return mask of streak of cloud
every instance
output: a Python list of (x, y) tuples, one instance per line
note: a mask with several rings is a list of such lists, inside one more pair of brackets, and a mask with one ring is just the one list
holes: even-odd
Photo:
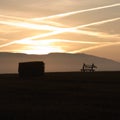
[(66, 26), (60, 23), (48, 20), (41, 21), (43, 20), (39, 21), (35, 21), (29, 18), (16, 17), (12, 16), (2, 15), (0, 15), (0, 18), (9, 20), (13, 20), (16, 21), (14, 20), (21, 22), (26, 22), (30, 23), (28, 22), (37, 23), (42, 23), (51, 25), (64, 27)]
[(78, 50), (72, 51), (69, 53), (78, 53), (88, 51), (93, 49), (97, 49), (102, 47), (106, 47), (114, 45), (116, 45), (120, 44), (120, 42), (117, 42), (113, 43), (115, 42), (111, 42), (109, 43), (103, 44), (90, 47), (85, 48)]
[(10, 19), (22, 21), (31, 21), (27, 18), (17, 17), (5, 15), (0, 15), (1, 18), (5, 18)]
[(9, 42), (5, 44), (0, 45), (0, 48), (8, 46), (16, 43), (18, 41), (11, 41), (13, 42)]
[(79, 34), (83, 34), (85, 35), (94, 36), (100, 38), (109, 38), (120, 39), (119, 35), (115, 34), (117, 35), (113, 35), (102, 32), (89, 31), (83, 30), (79, 30), (75, 29), (77, 30), (73, 30), (69, 31), (71, 32)]
[(70, 28), (73, 29), (78, 29), (91, 26), (100, 25), (106, 23), (112, 22), (115, 21), (120, 20), (120, 17), (116, 17), (118, 18), (109, 19), (101, 21), (95, 22), (89, 24), (81, 25), (76, 27)]
[[(39, 45), (44, 44), (48, 44), (60, 42), (61, 43), (73, 43), (86, 44), (100, 44), (100, 42), (84, 41), (80, 41), (72, 40), (58, 39), (49, 39), (47, 40), (42, 40), (38, 41), (30, 40), (25, 40), (21, 41), (23, 40), (14, 42), (20, 44), (34, 45), (36, 45), (41, 44)], [(106, 42), (105, 41), (105, 43), (106, 43)], [(108, 43), (108, 42), (107, 41), (107, 43)]]
[(92, 11), (103, 9), (114, 7), (120, 6), (120, 3), (117, 3), (115, 4), (104, 6), (93, 8), (82, 10), (70, 12), (59, 14), (49, 16), (45, 17), (37, 18), (32, 18), (32, 20), (34, 20), (39, 21), (48, 19), (59, 18), (68, 16), (76, 14), (81, 13)]
[[(65, 28), (56, 27), (49, 26), (45, 25), (41, 25), (35, 24), (27, 23), (16, 21), (17, 22), (5, 21), (0, 21), (0, 24), (3, 24), (13, 26), (21, 27), (29, 29), (42, 30), (56, 30), (63, 29)], [(81, 34), (83, 34), (93, 36), (104, 38), (112, 38), (110, 37), (114, 38), (113, 37), (117, 39), (119, 39), (120, 37), (116, 35), (111, 35), (98, 32), (87, 31), (83, 30), (70, 30), (72, 31), (68, 31), (71, 32)], [(50, 22), (50, 23), (55, 25), (58, 26), (64, 26), (65, 27), (65, 25), (60, 24), (56, 22), (48, 21), (44, 21), (43, 23), (47, 23), (45, 22), (49, 23)], [(14, 18), (13, 16), (12, 18)]]
[[(23, 21), (21, 25), (21, 22), (16, 21), (18, 22), (16, 22), (0, 21), (1, 25), (2, 24), (13, 26), (18, 26), (30, 29), (41, 30), (45, 30), (43, 29), (48, 30), (53, 30), (51, 29), (55, 30), (54, 29), (56, 30), (61, 29), (63, 28), (49, 26), (49, 27), (42, 25), (33, 24), (29, 23), (23, 23)], [(87, 31), (83, 30), (72, 30), (69, 32), (72, 32), (82, 34), (93, 36), (104, 38), (112, 38), (110, 37), (114, 38), (113, 37), (117, 39), (119, 39), (120, 37), (115, 35), (111, 35), (98, 32)], [(59, 25), (64, 26), (60, 24), (55, 22), (56, 23), (53, 22), (51, 20), (50, 24), (51, 22), (53, 23), (51, 24)], [(47, 23), (50, 21), (46, 21)]]
[[(50, 24), (50, 25), (59, 26), (59, 27), (66, 27), (66, 25), (62, 24), (63, 23), (55, 22), (55, 21), (50, 21), (51, 20), (35, 21), (35, 22), (38, 22), (38, 23), (40, 22), (40, 23), (44, 23), (44, 24)], [(34, 21), (34, 20), (33, 20)]]
[[(63, 25), (59, 23), (55, 22), (46, 20), (46, 19), (54, 17), (59, 17), (71, 15), (84, 12), (88, 12), (90, 11), (103, 9), (113, 7), (120, 6), (120, 3), (115, 3), (117, 4), (113, 4), (105, 6), (104, 6), (93, 8), (88, 9), (84, 10), (70, 12), (61, 14), (54, 15), (40, 18), (40, 21), (43, 23), (49, 23), (57, 26), (61, 26), (63, 27)], [(22, 27), (30, 29), (43, 30), (57, 30), (62, 29), (62, 28), (52, 27), (54, 26), (50, 26), (44, 25), (46, 26), (38, 25), (37, 27), (37, 24), (23, 23), (17, 23), (19, 24), (15, 23), (11, 22), (11, 23), (3, 21), (0, 22), (0, 23), (10, 25)], [(106, 34), (88, 31), (76, 30), (72, 30), (68, 32), (73, 32), (82, 34), (94, 36), (103, 38), (107, 38), (116, 37), (114, 38), (119, 39), (120, 37), (118, 36), (117, 36)], [(31, 22), (29, 21), (34, 21), (35, 18), (31, 19), (23, 18), (19, 17), (15, 17), (11, 16), (0, 15), (0, 17), (10, 18), (11, 19), (15, 19), (20, 20), (27, 21)]]
[(64, 28), (64, 29), (52, 32), (51, 32), (44, 34), (40, 35), (42, 34), (34, 36), (25, 38), (23, 39), (17, 40), (12, 42), (1, 45), (0, 46), (0, 47), (4, 47), (8, 45), (14, 44), (16, 41), (19, 41), (24, 40), (22, 41), (27, 40), (36, 39), (40, 38), (49, 37), (50, 36), (59, 34), (72, 31), (73, 30), (74, 30), (87, 27), (95, 25), (100, 25), (106, 23), (107, 23), (115, 21), (120, 20), (120, 17), (117, 18), (109, 19), (101, 21), (91, 23), (78, 26), (70, 28)]
[(42, 30), (51, 30), (49, 31), (54, 30), (59, 30), (60, 28), (47, 25), (41, 25), (29, 23), (23, 22), (12, 21), (14, 22), (10, 21), (1, 21), (0, 19), (0, 24), (9, 25), (11, 26), (22, 27), (29, 29)]
[(61, 25), (63, 24), (59, 24), (55, 22), (51, 21), (44, 21), (49, 19), (52, 18), (56, 18), (68, 16), (76, 14), (81, 13), (92, 11), (103, 9), (114, 7), (120, 6), (120, 3), (115, 3), (117, 4), (114, 4), (103, 6), (93, 8), (82, 10), (70, 12), (59, 14), (49, 16), (45, 17), (37, 18), (30, 18), (32, 19), (27, 18), (17, 17), (4, 15), (0, 15), (0, 17), (5, 18), (16, 20), (27, 22), (39, 21), (40, 23), (40, 21), (43, 22), (47, 23), (51, 24), (49, 23), (56, 25)]
[(120, 20), (120, 17), (116, 17), (118, 18), (109, 19), (101, 21), (91, 23), (78, 26), (69, 28), (65, 28), (60, 30), (47, 33), (40, 35), (33, 36), (28, 38), (29, 39), (35, 39), (47, 37), (54, 35), (55, 35), (67, 32), (72, 32), (70, 31), (78, 29), (82, 28), (80, 29), (91, 26), (100, 25), (106, 23), (112, 22), (115, 21)]

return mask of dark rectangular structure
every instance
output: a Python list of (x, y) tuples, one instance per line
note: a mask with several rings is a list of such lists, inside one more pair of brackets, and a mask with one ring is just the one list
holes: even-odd
[(45, 66), (43, 61), (34, 61), (30, 62), (23, 62), (19, 63), (18, 71), (19, 75), (20, 78), (29, 77), (35, 77), (44, 75), (45, 70)]

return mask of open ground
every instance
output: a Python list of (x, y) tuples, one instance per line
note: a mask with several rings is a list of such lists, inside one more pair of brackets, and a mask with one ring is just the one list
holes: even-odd
[(46, 120), (50, 119), (61, 120), (113, 120), (120, 120), (120, 72), (95, 72), (91, 73), (71, 72), (52, 72), (50, 73), (45, 73), (45, 75), (40, 77), (28, 78), (20, 79), (18, 74), (0, 74), (0, 119), (15, 120)]

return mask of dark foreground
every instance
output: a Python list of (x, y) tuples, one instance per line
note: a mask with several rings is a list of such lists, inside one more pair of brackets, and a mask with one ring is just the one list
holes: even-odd
[(10, 120), (47, 120), (51, 119), (56, 120), (120, 120), (120, 72), (100, 72), (90, 73), (70, 72), (62, 73), (45, 73), (45, 76), (37, 78), (27, 78), (23, 80), (19, 79), (17, 74), (1, 74), (0, 77), (0, 120), (5, 120), (3, 119)]

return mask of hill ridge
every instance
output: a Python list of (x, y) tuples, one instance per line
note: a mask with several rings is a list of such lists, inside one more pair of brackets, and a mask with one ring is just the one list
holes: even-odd
[(69, 53), (52, 53), (44, 55), (38, 55), (17, 53), (1, 52), (0, 53), (0, 62), (1, 66), (0, 69), (0, 73), (9, 73), (7, 72), (16, 73), (18, 70), (18, 64), (19, 62), (36, 61), (44, 61), (45, 63), (45, 68), (46, 72), (53, 72), (75, 71), (80, 71), (81, 68), (83, 63), (90, 64), (94, 63), (99, 68), (96, 70), (101, 71), (120, 71), (120, 63), (116, 61), (106, 58), (96, 56), (82, 53), (73, 54)]

